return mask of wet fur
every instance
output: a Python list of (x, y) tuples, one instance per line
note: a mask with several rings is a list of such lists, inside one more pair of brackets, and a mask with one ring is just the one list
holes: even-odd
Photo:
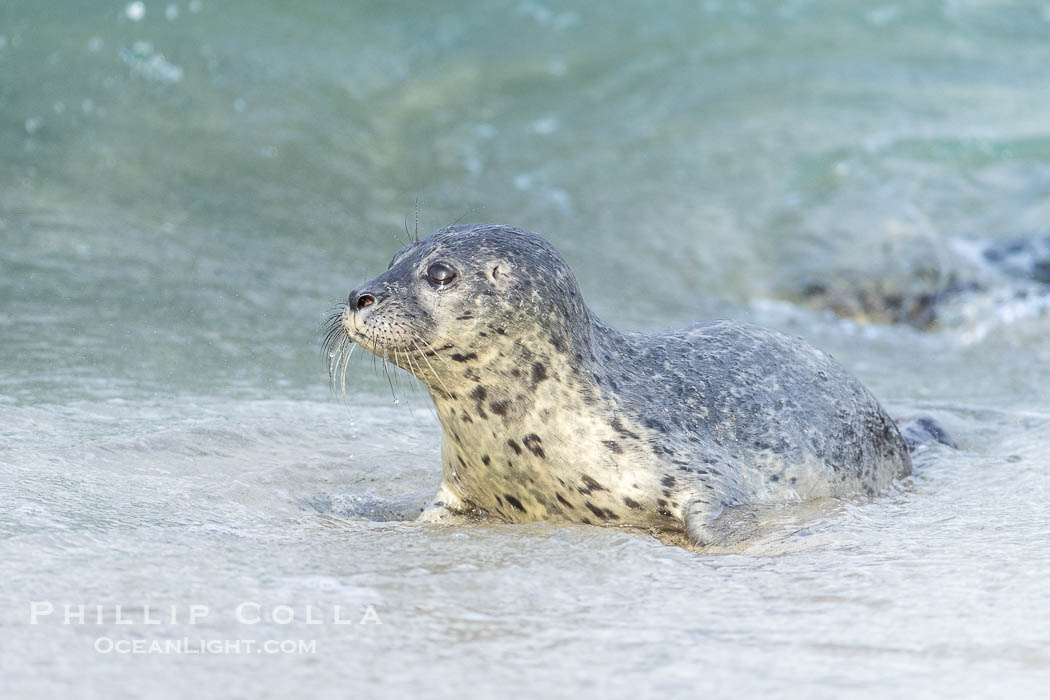
[[(686, 532), (693, 544), (707, 544), (719, 539), (717, 521), (725, 507), (878, 492), (894, 478), (911, 472), (910, 458), (897, 427), (862, 384), (826, 354), (795, 338), (754, 326), (719, 320), (651, 333), (624, 332), (603, 324), (586, 306), (571, 270), (549, 243), (536, 234), (502, 225), (448, 227), (400, 249), (387, 271), (354, 293), (372, 293), (377, 303), (362, 309), (344, 308), (331, 317), (325, 347), (334, 376), (344, 366), (350, 340), (417, 376), (429, 390), (443, 429), (441, 490), (422, 518), (434, 521), (463, 510), (480, 509), (512, 522), (548, 520), (637, 526)], [(457, 269), (456, 282), (444, 288), (428, 282), (426, 268), (439, 260)]]

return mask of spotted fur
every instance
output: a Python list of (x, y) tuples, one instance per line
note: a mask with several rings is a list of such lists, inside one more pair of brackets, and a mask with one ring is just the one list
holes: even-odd
[[(474, 507), (513, 522), (552, 520), (684, 530), (695, 544), (714, 540), (712, 524), (726, 506), (878, 492), (896, 477), (910, 473), (910, 458), (896, 426), (862, 384), (824, 353), (779, 332), (727, 321), (711, 321), (653, 333), (623, 332), (602, 323), (587, 307), (571, 270), (547, 240), (533, 233), (499, 225), (447, 227), (398, 251), (386, 272), (349, 295), (351, 301), (336, 323), (347, 338), (417, 376), (428, 388), (444, 431), (442, 489), (422, 518), (431, 520)], [(452, 283), (436, 285), (427, 270), (438, 261), (457, 273)], [(353, 302), (365, 293), (375, 301), (358, 309)]]

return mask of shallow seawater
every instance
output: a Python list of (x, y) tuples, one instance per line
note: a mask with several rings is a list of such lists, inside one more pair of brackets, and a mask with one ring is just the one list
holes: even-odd
[[(728, 3), (498, 3), (14, 2), (0, 6), (0, 673), (3, 697), (346, 697), (804, 696), (811, 697), (1041, 697), (1050, 681), (1050, 308), (1039, 279), (1012, 280), (981, 268), (980, 246), (1050, 236), (1050, 11), (1044, 3)], [(393, 396), (382, 371), (356, 356), (344, 397), (329, 390), (317, 332), (327, 308), (380, 271), (414, 223), (417, 196), (424, 233), (456, 220), (515, 224), (547, 235), (573, 266), (589, 304), (608, 323), (641, 330), (719, 316), (781, 328), (835, 354), (898, 416), (931, 413), (957, 438), (959, 450), (932, 445), (915, 454), (915, 474), (880, 497), (769, 511), (757, 537), (724, 551), (693, 552), (635, 531), (562, 525), (429, 527), (405, 521), (439, 483), (439, 431), (426, 395), (398, 372)], [(929, 331), (844, 319), (804, 304), (794, 292), (814, 279), (943, 280), (954, 276), (979, 290), (947, 301), (941, 322)], [(122, 653), (105, 645), (183, 640), (314, 642), (305, 652)]]

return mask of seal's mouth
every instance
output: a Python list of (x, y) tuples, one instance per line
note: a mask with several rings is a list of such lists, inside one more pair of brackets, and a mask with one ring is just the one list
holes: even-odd
[[(335, 306), (322, 325), (322, 359), (327, 365), (329, 377), (333, 390), (337, 387), (345, 398), (346, 392), (346, 380), (350, 359), (358, 346), (363, 347), (373, 355), (373, 365), (376, 359), (380, 360), (396, 406), (398, 400), (388, 364), (393, 364), (416, 377), (431, 389), (451, 395), (443, 377), (452, 371), (442, 353), (453, 348), (452, 344), (436, 347), (403, 325), (394, 323), (398, 331), (392, 334), (391, 329), (360, 327), (357, 315), (347, 302)], [(373, 297), (370, 302), (360, 306), (363, 295), (355, 300), (359, 308), (364, 308), (376, 303)]]

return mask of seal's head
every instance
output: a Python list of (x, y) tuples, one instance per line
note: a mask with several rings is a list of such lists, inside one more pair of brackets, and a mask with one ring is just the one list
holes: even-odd
[(446, 227), (397, 251), (386, 272), (349, 293), (345, 307), (332, 317), (326, 344), (330, 360), (335, 357), (334, 347), (348, 339), (419, 377), (434, 390), (449, 391), (438, 383), (431, 360), (436, 356), (442, 361), (469, 362), (494, 350), (510, 351), (515, 345), (541, 339), (564, 351), (589, 339), (589, 314), (571, 269), (544, 238), (522, 229), (492, 225)]

